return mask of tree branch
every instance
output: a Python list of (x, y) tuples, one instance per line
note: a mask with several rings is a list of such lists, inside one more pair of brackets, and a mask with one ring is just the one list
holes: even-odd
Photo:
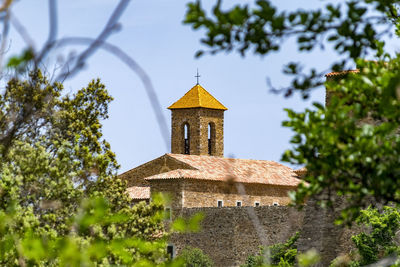
[[(147, 74), (133, 58), (132, 58), (121, 49), (114, 45), (103, 41), (97, 43), (97, 46), (112, 54), (118, 58), (130, 68), (134, 72), (138, 75), (142, 82), (146, 91), (148, 98), (150, 102), (158, 124), (159, 125), (159, 129), (167, 149), (168, 151), (170, 148), (170, 143), (169, 132), (166, 121), (161, 108), (161, 105), (156, 92), (153, 86), (150, 78)], [(71, 37), (58, 40), (54, 47), (56, 48), (68, 45), (75, 44), (81, 44), (85, 45), (89, 44), (93, 44), (94, 40), (93, 38), (85, 37)]]

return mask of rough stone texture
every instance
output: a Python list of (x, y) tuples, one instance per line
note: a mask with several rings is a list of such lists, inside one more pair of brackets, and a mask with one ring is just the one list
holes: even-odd
[(190, 155), (209, 155), (208, 150), (208, 129), (210, 122), (212, 126), (211, 137), (212, 151), (211, 155), (223, 157), (224, 153), (223, 131), (224, 115), (224, 111), (205, 108), (190, 108), (186, 109), (177, 109), (171, 110), (172, 114), (171, 118), (172, 120), (171, 149), (171, 153), (180, 154), (184, 154), (184, 125), (189, 124), (189, 129)]
[[(171, 201), (173, 209), (190, 208), (217, 207), (217, 201), (222, 199), (224, 207), (233, 207), (237, 205), (237, 201), (241, 201), (243, 206), (254, 206), (256, 201), (260, 203), (260, 206), (270, 206), (275, 204), (282, 205), (289, 205), (290, 199), (287, 193), (295, 188), (267, 185), (241, 184), (222, 182), (214, 182), (178, 179), (170, 179), (168, 180), (150, 180), (151, 195), (158, 192), (168, 195)], [(245, 194), (240, 193), (238, 186), (244, 186)]]
[[(301, 234), (298, 243), (298, 248), (301, 253), (311, 249), (316, 249), (321, 256), (321, 260), (317, 266), (328, 266), (335, 257), (349, 252), (355, 249), (350, 237), (361, 230), (357, 227), (350, 229), (333, 225), (335, 213), (317, 207), (312, 200), (304, 210), (300, 211), (293, 207), (285, 206), (239, 207), (205, 208), (185, 208), (174, 211), (174, 218), (181, 216), (188, 218), (197, 213), (204, 213), (204, 218), (201, 224), (201, 230), (196, 233), (173, 234), (170, 240), (170, 244), (174, 245), (177, 253), (187, 246), (196, 247), (201, 249), (212, 258), (216, 265), (221, 267), (232, 266), (238, 266), (244, 263), (247, 257), (258, 252), (261, 245), (267, 246), (284, 242), (298, 230)], [(261, 228), (256, 228), (257, 222), (252, 217), (251, 212), (255, 214)]]
[(177, 169), (194, 169), (189, 165), (179, 161), (175, 160), (167, 155), (164, 155), (160, 157), (139, 166), (124, 173), (119, 175), (118, 178), (124, 179), (128, 181), (128, 187), (135, 186), (149, 186), (149, 183), (142, 178), (144, 178), (153, 175), (166, 172)]
[(342, 202), (339, 198), (334, 205), (336, 210), (328, 209), (324, 209), (317, 205), (315, 200), (312, 199), (308, 201), (304, 211), (304, 219), (299, 240), (298, 251), (303, 252), (313, 248), (317, 250), (321, 257), (321, 261), (316, 266), (329, 266), (329, 265), (333, 259), (342, 254), (348, 253), (356, 248), (351, 241), (351, 236), (360, 231), (360, 227), (354, 227), (350, 229), (343, 226), (336, 226), (334, 223), (335, 219), (340, 215), (340, 206)]
[[(242, 183), (244, 193), (238, 193), (238, 184), (233, 182), (212, 181), (188, 179), (166, 179), (162, 181), (157, 180), (149, 182), (143, 179), (152, 175), (166, 172), (177, 169), (194, 169), (193, 167), (170, 156), (165, 155), (137, 167), (120, 175), (119, 177), (128, 181), (128, 187), (151, 187), (151, 194), (160, 190), (165, 193), (171, 188), (170, 195), (174, 196), (178, 189), (173, 186), (178, 185), (180, 189), (179, 194), (179, 207), (217, 207), (217, 200), (222, 200), (224, 206), (236, 206), (236, 201), (242, 201), (242, 206), (254, 206), (256, 201), (260, 203), (261, 206), (266, 205), (272, 205), (276, 203), (279, 205), (288, 205), (290, 201), (288, 196), (288, 192), (295, 189), (295, 187), (285, 186), (279, 186), (264, 184), (260, 184)], [(172, 183), (172, 187), (166, 184)]]
[[(183, 234), (174, 234), (171, 238), (170, 243), (174, 245), (177, 253), (187, 246), (197, 247), (201, 249), (212, 258), (216, 266), (238, 266), (243, 263), (249, 255), (257, 253), (260, 245), (270, 245), (285, 241), (302, 227), (303, 213), (298, 211), (294, 208), (281, 206), (275, 207), (273, 206), (269, 207), (265, 206), (256, 208), (244, 207), (204, 208), (182, 209), (179, 215), (189, 217), (200, 212), (205, 215), (201, 225), (201, 231), (197, 233)], [(261, 225), (261, 231), (256, 230), (254, 222), (249, 214), (254, 211)]]
[(172, 208), (173, 213), (174, 212), (179, 210), (182, 209), (182, 182), (179, 180), (154, 180), (152, 181), (151, 182), (151, 194), (157, 193), (161, 193), (165, 195), (168, 199), (166, 206)]
[[(288, 196), (288, 192), (296, 188), (277, 186), (258, 184), (242, 184), (240, 185), (236, 183), (204, 181), (189, 180), (185, 180), (183, 187), (184, 196), (182, 202), (183, 206), (188, 208), (201, 207), (217, 207), (217, 200), (223, 200), (223, 206), (236, 206), (236, 201), (242, 201), (242, 206), (254, 206), (256, 201), (260, 203), (261, 206), (273, 205), (275, 202), (279, 205), (288, 205), (290, 201)], [(245, 191), (245, 194), (241, 194), (238, 190), (238, 186), (242, 186)]]

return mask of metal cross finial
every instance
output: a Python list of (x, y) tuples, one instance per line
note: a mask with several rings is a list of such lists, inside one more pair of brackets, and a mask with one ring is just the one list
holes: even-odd
[(198, 68), (197, 70), (197, 75), (195, 76), (197, 79), (197, 86), (199, 83), (199, 77), (201, 77), (198, 72)]

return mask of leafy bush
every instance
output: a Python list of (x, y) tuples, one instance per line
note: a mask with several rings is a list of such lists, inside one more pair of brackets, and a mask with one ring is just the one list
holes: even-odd
[(185, 263), (184, 266), (189, 267), (210, 267), (214, 266), (214, 262), (210, 259), (208, 255), (204, 254), (204, 253), (201, 249), (197, 248), (187, 247), (180, 253), (179, 258), (183, 259)]
[(269, 247), (270, 251), (271, 263), (274, 264), (278, 264), (281, 260), (282, 259), (290, 264), (294, 264), (296, 259), (297, 251), (297, 243), (296, 243), (300, 235), (297, 231), (293, 236), (289, 238), (287, 242), (283, 243), (276, 244)]
[(51, 83), (38, 71), (31, 73), (27, 80), (11, 79), (0, 97), (0, 266), (64, 266), (132, 265), (138, 263), (155, 265), (165, 263), (167, 258), (164, 226), (162, 222), (163, 204), (155, 199), (150, 205), (138, 204), (134, 206), (126, 191), (126, 182), (115, 177), (118, 165), (108, 143), (102, 137), (102, 128), (101, 121), (108, 117), (108, 105), (112, 98), (99, 80), (94, 80), (86, 87), (72, 95), (64, 94), (62, 83)]
[(395, 237), (400, 228), (400, 213), (398, 208), (385, 206), (382, 212), (379, 211), (370, 207), (367, 209), (361, 211), (361, 215), (356, 219), (357, 223), (369, 228), (369, 232), (363, 232), (357, 235), (352, 236), (352, 240), (357, 248), (360, 259), (358, 262), (359, 265), (365, 265), (373, 263), (382, 258), (392, 255), (400, 255), (400, 247), (395, 241)]
[[(287, 242), (283, 243), (276, 244), (268, 247), (270, 259), (270, 264), (276, 265), (282, 267), (287, 267), (294, 266), (297, 254), (297, 241), (300, 235), (297, 231), (293, 236), (289, 238)], [(261, 247), (259, 253), (256, 255), (252, 255), (248, 257), (244, 265), (241, 265), (241, 267), (251, 267), (266, 266), (266, 261), (265, 257), (268, 255), (267, 250)]]

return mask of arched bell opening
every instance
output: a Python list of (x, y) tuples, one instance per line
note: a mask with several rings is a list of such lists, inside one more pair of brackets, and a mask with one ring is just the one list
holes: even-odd
[(215, 135), (216, 137), (215, 128), (215, 124), (214, 122), (210, 122), (208, 125), (208, 154), (211, 155), (215, 155)]
[(185, 154), (189, 155), (190, 153), (190, 127), (188, 123), (184, 123), (183, 125), (182, 132), (183, 130), (183, 135), (182, 135), (184, 140), (183, 141), (183, 154)]

